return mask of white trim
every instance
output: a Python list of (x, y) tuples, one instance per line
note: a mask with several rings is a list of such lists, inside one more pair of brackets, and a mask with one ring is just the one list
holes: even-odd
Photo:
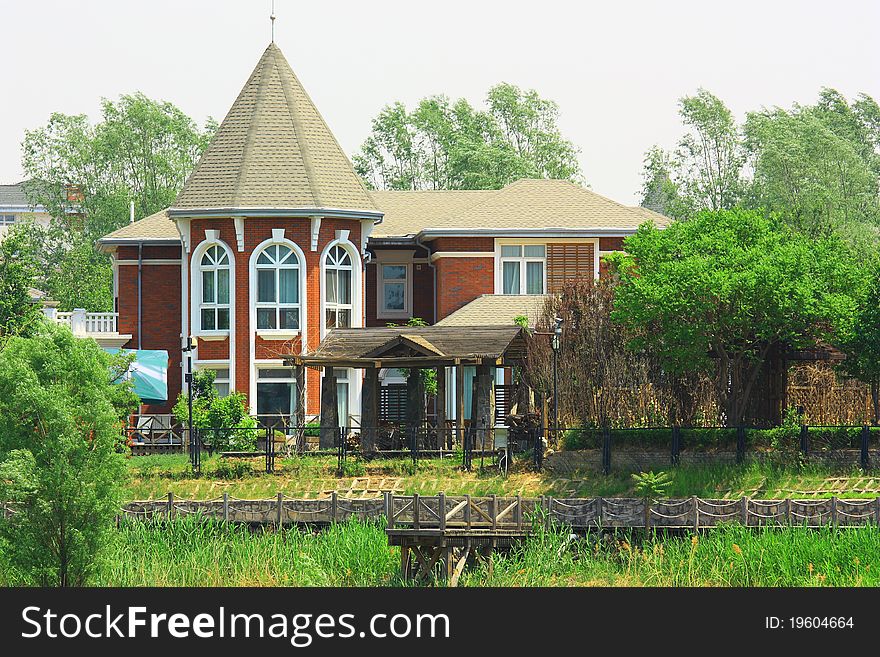
[(322, 218), (321, 216), (312, 216), (310, 224), (310, 250), (314, 252), (317, 251), (320, 229)]
[[(229, 337), (228, 351), (230, 366), (232, 373), (230, 377), (230, 391), (235, 390), (235, 363), (236, 297), (235, 293), (236, 283), (235, 254), (231, 247), (218, 237), (216, 240), (206, 239), (199, 243), (191, 253), (189, 270), (190, 279), (189, 284), (190, 302), (189, 324), (192, 336), (206, 340), (221, 340)], [(216, 245), (221, 246), (226, 252), (229, 259), (229, 323), (229, 329), (225, 331), (201, 331), (200, 319), (201, 289), (200, 260), (209, 247)], [(219, 231), (213, 231), (205, 230), (206, 236), (210, 234), (219, 235)], [(198, 357), (197, 350), (194, 358)]]
[(301, 334), (301, 330), (269, 329), (256, 329), (256, 336), (264, 340), (289, 340), (295, 338)]
[(237, 248), (238, 252), (244, 252), (244, 233), (245, 217), (241, 216), (234, 216), (233, 219), (236, 236)]
[(494, 257), (494, 251), (463, 251), (459, 252), (449, 251), (445, 252), (439, 251), (430, 255), (430, 262), (432, 263), (439, 259), (444, 258), (490, 258)]
[[(542, 262), (542, 285), (543, 289), (540, 294), (545, 294), (548, 288), (547, 279), (548, 272), (547, 259), (547, 243), (539, 240), (500, 240), (496, 239), (494, 257), (494, 294), (526, 295), (538, 293), (529, 293), (526, 288), (528, 276), (526, 263), (533, 262)], [(520, 292), (504, 293), (503, 265), (504, 261), (514, 261), (520, 264)], [(524, 246), (544, 246), (544, 257), (524, 256)], [(522, 248), (520, 257), (505, 257), (501, 255), (503, 246), (518, 246)]]
[(228, 359), (209, 359), (199, 360), (193, 359), (193, 366), (202, 365), (208, 368), (215, 369), (230, 365)]
[[(185, 266), (181, 262), (181, 325), (180, 346), (188, 342), (190, 322), (189, 303), (189, 266)], [(181, 243), (181, 261), (186, 260), (188, 249)], [(181, 368), (185, 359), (181, 357)], [(182, 390), (185, 382), (181, 381)], [(197, 355), (197, 350), (193, 357), (195, 359)]]
[(284, 229), (272, 229), (273, 237), (265, 240), (256, 246), (250, 255), (248, 268), (249, 286), (248, 321), (249, 363), (249, 389), (252, 394), (248, 394), (248, 400), (249, 408), (252, 413), (256, 413), (257, 379), (257, 368), (260, 363), (266, 362), (283, 364), (283, 360), (257, 360), (255, 355), (257, 334), (264, 339), (292, 339), (295, 335), (289, 338), (277, 337), (269, 337), (264, 334), (268, 331), (256, 331), (257, 269), (256, 264), (260, 253), (267, 247), (273, 245), (281, 245), (290, 247), (299, 262), (299, 331), (295, 334), (302, 335), (301, 352), (305, 353), (307, 346), (307, 332), (304, 328), (307, 324), (308, 319), (307, 310), (308, 306), (307, 287), (307, 261), (304, 253), (298, 244), (284, 237)]
[(174, 220), (174, 222), (182, 243), (184, 247), (185, 253), (190, 253), (191, 243), (191, 223), (190, 219), (180, 218)]
[(320, 334), (321, 341), (326, 334), (325, 301), (326, 275), (326, 259), (329, 252), (334, 246), (340, 245), (348, 252), (352, 260), (352, 295), (351, 328), (359, 328), (363, 326), (363, 268), (359, 251), (353, 243), (349, 241), (333, 240), (326, 245), (321, 254), (319, 271), (320, 275)]
[[(144, 259), (141, 264), (144, 266), (159, 265), (180, 265), (183, 261), (180, 259)], [(116, 265), (137, 265), (140, 263), (136, 260), (117, 260)]]

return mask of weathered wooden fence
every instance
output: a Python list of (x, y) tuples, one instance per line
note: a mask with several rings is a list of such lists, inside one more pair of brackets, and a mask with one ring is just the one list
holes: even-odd
[(880, 497), (867, 499), (845, 499), (836, 497), (806, 500), (788, 499), (765, 500), (745, 497), (735, 500), (690, 498), (662, 500), (651, 502), (636, 498), (542, 498), (446, 496), (402, 496), (387, 494), (381, 499), (351, 499), (333, 495), (325, 499), (288, 498), (281, 493), (274, 499), (244, 500), (229, 496), (203, 501), (177, 499), (170, 494), (166, 499), (130, 502), (123, 507), (123, 516), (138, 519), (166, 519), (198, 516), (231, 522), (281, 525), (298, 524), (326, 524), (354, 519), (369, 520), (387, 517), (389, 528), (444, 531), (459, 530), (470, 532), (507, 530), (519, 532), (528, 531), (537, 523), (558, 522), (578, 529), (655, 527), (701, 529), (732, 522), (748, 526), (851, 526), (880, 523)]

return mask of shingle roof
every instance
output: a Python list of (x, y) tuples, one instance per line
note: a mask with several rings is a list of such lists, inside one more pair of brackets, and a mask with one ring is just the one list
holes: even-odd
[(476, 192), (454, 192), (454, 197), (444, 198), (449, 192), (420, 192), (398, 191), (372, 192), (378, 204), (386, 210), (385, 220), (372, 233), (376, 236), (396, 236), (454, 230), (469, 231), (482, 229), (486, 231), (539, 230), (606, 229), (634, 230), (650, 218), (659, 226), (666, 226), (670, 221), (667, 217), (643, 208), (623, 205), (569, 181), (522, 179), (499, 190)]
[(168, 215), (168, 209), (165, 209), (129, 224), (101, 238), (100, 242), (129, 241), (179, 241), (179, 234), (175, 225)]
[(513, 326), (515, 318), (519, 316), (527, 316), (529, 327), (534, 327), (543, 309), (547, 295), (504, 295), (484, 294), (455, 311), (435, 324), (437, 326), (459, 326), (464, 327), (498, 325), (506, 324)]
[(26, 194), (25, 193), (25, 187), (32, 183), (26, 180), (15, 184), (6, 184), (0, 185), (0, 206), (7, 206), (19, 208), (27, 207), (37, 211), (46, 211), (42, 206), (31, 206)]
[(339, 359), (383, 358), (369, 355), (400, 336), (425, 340), (447, 358), (498, 358), (504, 354), (515, 340), (521, 339), (521, 329), (512, 324), (506, 325), (490, 325), (474, 326), (464, 330), (460, 327), (429, 326), (425, 327), (373, 327), (330, 330), (317, 348), (305, 356), (306, 360), (324, 359), (328, 360)]
[(329, 208), (377, 212), (369, 194), (333, 135), (275, 43), (268, 46), (171, 209), (238, 208), (265, 208), (284, 209)]

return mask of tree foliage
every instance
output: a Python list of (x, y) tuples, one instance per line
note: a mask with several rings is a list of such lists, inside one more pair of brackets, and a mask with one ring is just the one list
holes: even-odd
[(31, 298), (30, 289), (34, 288), (37, 268), (37, 263), (25, 246), (21, 235), (16, 231), (14, 226), (0, 243), (0, 348), (13, 335), (27, 335), (36, 330), (40, 322), (41, 314), (39, 307)]
[(880, 423), (880, 261), (875, 257), (868, 268), (866, 277), (868, 281), (865, 293), (859, 298), (859, 302), (851, 323), (842, 330), (837, 344), (847, 357), (840, 365), (840, 369), (845, 373), (869, 385), (873, 406), (873, 418), (874, 424)]
[(92, 340), (77, 339), (67, 329), (45, 323), (34, 337), (12, 337), (0, 353), (0, 499), (10, 502), (15, 513), (0, 519), (0, 536), (10, 568), (18, 582), (42, 585), (75, 586), (86, 584), (98, 568), (121, 504), (126, 471), (121, 419), (136, 408), (137, 400), (128, 383), (119, 381), (131, 357), (109, 355)]
[(521, 178), (578, 179), (580, 175), (576, 148), (561, 136), (558, 126), (558, 106), (552, 101), (541, 98), (534, 90), (524, 91), (514, 85), (501, 83), (488, 90), (485, 110), (478, 110), (462, 98), (454, 102), (442, 95), (427, 97), (411, 112), (400, 101), (386, 106), (373, 121), (371, 134), (353, 160), (356, 169), (372, 188), (407, 190), (434, 189), (496, 189)]
[[(33, 225), (25, 227), (33, 257), (40, 261), (38, 284), (67, 311), (78, 306), (91, 311), (112, 311), (111, 283), (112, 275), (109, 257), (94, 250), (95, 240), (129, 222), (129, 203), (134, 202), (136, 216), (143, 217), (170, 206), (215, 132), (216, 124), (211, 118), (202, 129), (172, 103), (150, 99), (141, 93), (120, 96), (118, 101), (102, 100), (102, 119), (93, 125), (85, 115), (52, 114), (45, 126), (27, 132), (22, 147), (22, 165), (30, 180), (24, 189), (30, 203), (46, 207), (52, 218), (49, 228)], [(78, 192), (70, 197), (71, 185)]]
[(742, 421), (758, 376), (772, 349), (803, 348), (833, 337), (834, 331), (851, 323), (863, 278), (839, 238), (806, 239), (775, 218), (754, 210), (702, 211), (688, 222), (675, 222), (663, 231), (648, 223), (625, 241), (626, 252), (611, 256), (621, 280), (615, 298), (614, 319), (635, 331), (629, 347), (657, 355), (664, 369), (675, 374), (699, 370), (714, 374), (728, 425)]

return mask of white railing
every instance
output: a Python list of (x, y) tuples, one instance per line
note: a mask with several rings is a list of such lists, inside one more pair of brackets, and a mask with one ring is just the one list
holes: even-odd
[[(73, 311), (55, 312), (46, 312), (47, 316), (62, 324), (70, 326), (72, 332), (77, 335), (116, 333), (118, 313), (90, 313), (82, 309), (74, 309)], [(45, 310), (54, 311), (53, 307)]]

